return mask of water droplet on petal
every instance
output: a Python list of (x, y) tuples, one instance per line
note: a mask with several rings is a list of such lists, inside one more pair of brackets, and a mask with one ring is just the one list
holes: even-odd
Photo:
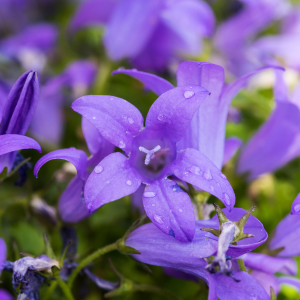
[(188, 91), (184, 92), (184, 96), (187, 100), (188, 99), (194, 96), (196, 94), (192, 91)]
[(152, 207), (155, 207), (155, 204), (153, 202)]
[(156, 222), (160, 224), (163, 224), (164, 222), (162, 219), (162, 217), (160, 215), (154, 214), (154, 216), (153, 216)]
[(182, 213), (184, 211), (181, 209), (179, 209), (179, 212)]
[(230, 205), (230, 197), (227, 195), (229, 194), (223, 193), (223, 196), (224, 204), (228, 206)]
[(297, 214), (300, 210), (300, 204), (296, 204), (294, 207), (294, 210)]
[(95, 115), (93, 118), (94, 119), (96, 119)]
[(90, 202), (87, 206), (87, 208), (90, 214), (92, 213), (93, 209), (93, 204), (91, 203)]
[(133, 122), (135, 121), (131, 118), (128, 118), (128, 122), (131, 124), (135, 123)]
[(212, 180), (212, 176), (210, 170), (207, 168), (203, 174), (204, 179), (209, 180), (207, 181)]
[(127, 180), (126, 183), (126, 185), (131, 186), (132, 184), (133, 183), (129, 180)]
[(110, 96), (110, 100), (113, 100), (115, 98), (111, 97)]
[(222, 173), (221, 172), (221, 176), (223, 179), (227, 179), (227, 177)]
[(163, 115), (161, 114), (158, 115), (158, 120), (161, 121), (163, 121)]
[(197, 175), (201, 175), (200, 174), (199, 171), (200, 173), (200, 168), (196, 166), (192, 166), (190, 169), (191, 172)]
[(147, 198), (151, 198), (156, 196), (156, 193), (152, 192), (144, 192), (143, 196)]
[(214, 192), (214, 188), (211, 184), (210, 188), (212, 192)]
[(95, 172), (95, 173), (99, 174), (100, 173), (103, 171), (103, 167), (101, 166), (96, 166), (94, 170)]
[(108, 184), (111, 182), (109, 181), (105, 182)]
[(126, 146), (126, 144), (122, 141), (120, 141), (119, 144), (119, 148), (124, 149)]

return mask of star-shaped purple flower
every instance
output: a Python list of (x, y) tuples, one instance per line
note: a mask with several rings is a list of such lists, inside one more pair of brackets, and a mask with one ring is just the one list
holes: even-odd
[(231, 210), (235, 202), (235, 196), (231, 186), (226, 178), (214, 164), (205, 155), (194, 149), (187, 149), (177, 152), (176, 144), (184, 135), (196, 110), (209, 93), (206, 89), (196, 85), (187, 85), (171, 89), (160, 96), (154, 103), (148, 113), (144, 128), (142, 115), (133, 105), (122, 99), (110, 96), (85, 96), (76, 100), (71, 107), (90, 121), (107, 140), (124, 151), (126, 155), (119, 153), (112, 153), (99, 163), (89, 177), (85, 186), (85, 198), (88, 210), (92, 212), (107, 203), (134, 193), (142, 183), (146, 184), (146, 188), (143, 194), (143, 205), (148, 216), (163, 232), (183, 241), (192, 240), (195, 232), (195, 219), (192, 204), (187, 193), (183, 191), (177, 183), (187, 182), (216, 196)]

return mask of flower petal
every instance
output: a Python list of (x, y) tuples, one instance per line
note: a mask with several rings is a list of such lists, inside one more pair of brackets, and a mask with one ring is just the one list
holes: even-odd
[(300, 246), (298, 242), (300, 235), (300, 215), (287, 215), (277, 226), (273, 237), (270, 243), (269, 248), (272, 250), (284, 247), (284, 249), (276, 256), (283, 257), (291, 257), (296, 256), (300, 254)]
[(280, 285), (286, 285), (296, 288), (299, 294), (300, 290), (300, 281), (299, 279), (294, 277), (289, 277), (284, 276), (277, 278), (277, 279)]
[(137, 191), (133, 193), (131, 197), (132, 197), (132, 204), (133, 208), (138, 210), (140, 214), (141, 215), (145, 214), (145, 212), (143, 204), (143, 194), (146, 186), (144, 185), (146, 184), (141, 184)]
[(297, 265), (295, 260), (290, 258), (272, 257), (264, 254), (256, 253), (249, 253), (244, 257), (243, 258), (244, 262), (248, 268), (254, 269), (257, 270), (271, 274), (273, 274), (277, 272), (282, 273), (288, 275), (296, 275), (297, 273)]
[(209, 93), (207, 90), (199, 86), (189, 85), (172, 89), (161, 95), (152, 105), (148, 113), (146, 121), (146, 128), (163, 131), (164, 133), (171, 141), (176, 142), (183, 137), (191, 121), (195, 112), (201, 103)]
[[(201, 63), (192, 61), (188, 61), (180, 64), (177, 71), (177, 78), (178, 86), (193, 84), (202, 86), (212, 93), (205, 98), (193, 117), (192, 121), (182, 140), (177, 143), (179, 149), (193, 148), (200, 151), (205, 155), (221, 170), (224, 152), (225, 130), (227, 114), (229, 103), (223, 103), (220, 99), (224, 83), (224, 69), (220, 66), (208, 63)], [(215, 136), (212, 140), (211, 136)]]
[(278, 279), (281, 277), (276, 277), (275, 275), (259, 271), (255, 270), (252, 270), (251, 272), (251, 276), (265, 289), (266, 293), (270, 296), (270, 287), (272, 287), (273, 288), (276, 295), (277, 295), (280, 290), (280, 287)]
[(300, 135), (300, 111), (297, 106), (289, 102), (283, 102), (279, 101), (277, 104), (275, 109), (269, 118), (250, 140), (241, 152), (238, 165), (238, 172), (241, 173), (250, 172), (249, 179), (251, 180), (264, 173), (274, 171), (299, 155), (300, 151), (299, 145)]
[(134, 0), (120, 0), (113, 12), (105, 31), (104, 38), (104, 44), (111, 59), (116, 60), (137, 55), (143, 48), (151, 36), (155, 28), (158, 21), (158, 17), (160, 12), (163, 7), (164, 3), (159, 0), (146, 1)]
[(148, 186), (147, 186), (143, 195), (143, 203), (147, 215), (154, 224), (166, 234), (170, 235), (176, 238), (176, 239), (184, 242), (193, 240), (195, 232), (195, 217), (192, 204), (188, 194), (181, 190), (181, 189), (174, 181), (167, 179), (163, 179), (154, 182)]
[(14, 299), (6, 290), (2, 289), (0, 289), (0, 299), (3, 300), (12, 300)]
[(225, 140), (224, 158), (223, 159), (223, 165), (225, 165), (236, 153), (242, 144), (242, 140), (238, 139), (240, 138), (233, 137), (231, 137)]
[(107, 203), (116, 200), (133, 193), (139, 188), (142, 180), (136, 170), (131, 165), (128, 159), (122, 153), (114, 153), (109, 155), (101, 161), (91, 174), (88, 179), (85, 186), (84, 194), (87, 207), (90, 213)]
[(7, 134), (3, 135), (0, 135), (0, 155), (1, 155), (15, 151), (25, 149), (34, 149), (40, 152), (41, 152), (41, 148), (39, 144), (34, 140), (26, 136), (14, 134)]
[(124, 69), (118, 70), (120, 69), (117, 70), (112, 72), (112, 75), (118, 74), (122, 73), (130, 76), (135, 78), (143, 83), (146, 89), (153, 91), (155, 93), (160, 96), (162, 94), (175, 87), (170, 83), (170, 82), (156, 75), (150, 73), (139, 71), (135, 69), (129, 70)]
[(6, 259), (6, 245), (3, 239), (1, 237), (0, 240), (0, 272), (1, 274), (2, 266), (3, 264)]
[(89, 216), (89, 214), (85, 204), (83, 191), (84, 187), (84, 182), (79, 176), (75, 176), (71, 181), (65, 190), (62, 194), (59, 200), (59, 212), (61, 217), (64, 222), (72, 223), (76, 223)]
[(68, 148), (66, 149), (61, 149), (53, 151), (45, 155), (41, 158), (39, 160), (36, 164), (34, 168), (34, 174), (37, 178), (38, 173), (40, 169), (44, 164), (50, 160), (57, 159), (61, 159), (66, 160), (73, 164), (77, 170), (78, 177), (85, 182), (86, 176), (87, 156), (84, 151), (73, 148)]
[(120, 98), (109, 96), (100, 96), (93, 95), (82, 97), (73, 102), (72, 107), (73, 110), (79, 113), (93, 124), (102, 135), (102, 136), (114, 145), (122, 149), (127, 153), (131, 152), (131, 147), (133, 136), (137, 135), (143, 126), (143, 118), (140, 112), (130, 103)]
[(167, 168), (166, 172), (174, 175), (183, 181), (185, 181), (201, 189), (210, 193), (220, 199), (229, 210), (231, 210), (235, 203), (235, 195), (232, 188), (225, 175), (223, 175), (219, 169), (204, 155), (198, 151), (194, 149), (186, 149), (179, 153), (177, 159), (171, 164)]
[(299, 193), (293, 202), (291, 209), (291, 214), (295, 215), (299, 215), (300, 213), (300, 193)]
[[(267, 241), (268, 235), (264, 228), (262, 223), (256, 218), (252, 215), (250, 215), (244, 227), (244, 233), (254, 234), (254, 237), (244, 239), (237, 242), (237, 245), (230, 245), (228, 250), (226, 254), (231, 256), (234, 258), (240, 256), (249, 252), (255, 249)], [(223, 211), (228, 219), (231, 221), (238, 221), (246, 212), (246, 210), (239, 208), (233, 208), (230, 213), (227, 208), (224, 208)], [(197, 221), (195, 225), (199, 228), (208, 228), (219, 229), (219, 220), (216, 214), (212, 219), (205, 221)], [(210, 239), (218, 240), (219, 238), (210, 233), (205, 236)]]
[(114, 9), (117, 1), (113, 0), (88, 0), (90, 1), (85, 1), (81, 3), (76, 12), (72, 18), (70, 26), (73, 31), (86, 27), (95, 26), (99, 25), (106, 24)]
[(36, 108), (38, 102), (39, 88), (39, 81), (37, 73), (33, 71), (28, 71), (21, 76), (16, 82), (12, 88), (9, 94), (3, 110), (3, 116), (1, 125), (0, 130), (0, 135), (5, 134), (19, 134), (24, 135), (28, 128)]

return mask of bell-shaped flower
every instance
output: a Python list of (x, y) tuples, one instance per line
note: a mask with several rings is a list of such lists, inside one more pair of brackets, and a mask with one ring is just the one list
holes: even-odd
[(276, 277), (274, 273), (281, 273), (286, 275), (295, 276), (297, 273), (297, 262), (292, 258), (300, 254), (299, 240), (300, 236), (299, 223), (300, 225), (300, 216), (296, 215), (287, 215), (276, 227), (275, 232), (269, 244), (268, 253), (271, 255), (256, 253), (249, 253), (244, 258), (245, 266), (251, 270), (251, 274), (265, 289), (268, 294), (270, 293), (270, 286), (272, 286), (276, 294), (280, 291), (280, 286), (284, 283), (299, 287), (300, 283), (299, 279), (292, 277)]
[[(166, 235), (161, 232), (151, 223), (141, 226), (129, 234), (126, 241), (126, 245), (138, 250), (140, 254), (132, 256), (137, 260), (144, 263), (154, 265), (175, 269), (203, 279), (209, 286), (209, 300), (216, 300), (218, 298), (224, 300), (233, 300), (238, 299), (249, 300), (254, 298), (267, 300), (269, 297), (262, 287), (246, 272), (235, 271), (231, 274), (237, 281), (221, 273), (212, 274), (207, 270), (208, 264), (204, 258), (216, 255), (220, 247), (217, 237), (210, 233), (200, 230), (203, 226), (207, 226), (218, 229), (220, 225), (216, 215), (213, 219), (206, 221), (196, 221), (196, 231), (195, 236), (192, 242), (183, 242)], [(238, 241), (237, 245), (229, 244), (226, 254), (234, 258), (251, 251), (266, 241), (267, 234), (262, 225), (256, 218), (250, 215), (244, 227), (245, 232), (256, 236)], [(242, 209), (234, 208), (230, 213), (227, 209), (223, 209), (226, 219), (238, 221), (248, 212)]]
[(37, 72), (30, 71), (23, 74), (17, 81), (12, 88), (4, 105), (2, 120), (0, 128), (0, 174), (6, 166), (9, 173), (13, 167), (16, 156), (16, 152), (17, 150), (33, 148), (41, 152), (41, 149), (37, 142), (30, 138), (24, 136), (28, 128), (36, 108), (38, 99), (39, 89), (39, 84)]
[(270, 116), (266, 121), (248, 142), (242, 150), (240, 155), (237, 169), (239, 173), (248, 173), (248, 179), (251, 180), (265, 173), (274, 171), (283, 166), (300, 154), (300, 147), (299, 143), (300, 135), (300, 104), (299, 100), (300, 90), (300, 86), (295, 89), (292, 97), (288, 97), (287, 88), (283, 79), (283, 72), (276, 69), (276, 83), (274, 89), (274, 94), (276, 105)]
[(49, 153), (42, 157), (36, 164), (34, 168), (34, 175), (37, 177), (39, 171), (43, 164), (50, 160), (57, 159), (61, 159), (66, 160), (74, 165), (77, 171), (77, 175), (72, 179), (65, 190), (62, 194), (59, 201), (59, 212), (63, 221), (70, 223), (76, 223), (89, 216), (89, 213), (86, 207), (85, 202), (84, 188), (86, 180), (90, 172), (89, 168), (96, 166), (99, 162), (114, 150), (114, 146), (101, 136), (94, 126), (87, 120), (83, 117), (82, 122), (82, 128), (90, 153), (93, 155), (88, 159), (84, 151), (73, 148), (56, 150)]
[[(205, 62), (187, 61), (180, 64), (177, 71), (177, 83), (178, 87), (186, 85), (198, 85), (207, 89), (210, 93), (196, 111), (192, 119), (191, 123), (183, 137), (177, 143), (178, 149), (194, 148), (202, 153), (207, 157), (221, 170), (223, 164), (227, 162), (242, 143), (236, 138), (231, 138), (225, 142), (225, 132), (227, 116), (231, 101), (238, 93), (240, 90), (246, 86), (250, 78), (268, 67), (261, 68), (238, 79), (229, 85), (225, 85), (224, 78), (224, 69), (220, 66)], [(150, 90), (159, 95), (173, 88), (173, 85), (164, 79), (152, 74), (138, 71), (134, 69), (132, 70), (125, 70), (121, 69), (113, 72), (113, 74), (126, 74), (135, 78), (142, 82), (147, 90)]]
[(105, 204), (136, 192), (143, 182), (146, 186), (143, 195), (143, 202), (145, 210), (148, 216), (163, 232), (183, 241), (193, 240), (195, 225), (193, 208), (188, 195), (181, 189), (177, 183), (169, 178), (172, 174), (181, 181), (189, 183), (216, 196), (230, 209), (234, 206), (235, 198), (232, 188), (226, 178), (212, 162), (200, 152), (194, 149), (187, 149), (177, 153), (176, 144), (184, 135), (196, 110), (209, 93), (206, 89), (195, 85), (187, 85), (169, 90), (160, 96), (153, 104), (148, 112), (145, 129), (142, 115), (133, 105), (122, 99), (110, 96), (85, 96), (77, 100), (72, 104), (72, 108), (81, 114), (91, 122), (107, 140), (124, 151), (126, 155), (118, 152), (108, 156), (98, 164), (87, 180), (84, 193), (88, 210), (92, 212)]
[(33, 135), (36, 139), (44, 143), (55, 144), (59, 144), (62, 137), (64, 128), (63, 111), (63, 107), (66, 97), (63, 90), (67, 89), (71, 91), (74, 96), (78, 97), (84, 95), (93, 82), (96, 74), (96, 66), (93, 62), (85, 60), (81, 60), (70, 63), (63, 72), (47, 81), (41, 88), (40, 93), (40, 98), (35, 115), (34, 116), (30, 128)]
[(104, 44), (109, 57), (113, 60), (120, 60), (128, 57), (134, 65), (140, 69), (163, 70), (173, 60), (182, 58), (182, 54), (195, 55), (199, 54), (201, 47), (201, 39), (208, 36), (212, 33), (214, 25), (214, 16), (212, 11), (208, 5), (203, 1), (189, 0), (182, 1), (154, 0), (150, 1), (130, 0), (122, 0), (118, 1), (108, 0), (90, 0), (84, 2), (80, 5), (71, 22), (71, 27), (73, 31), (85, 27), (106, 25), (104, 35)]

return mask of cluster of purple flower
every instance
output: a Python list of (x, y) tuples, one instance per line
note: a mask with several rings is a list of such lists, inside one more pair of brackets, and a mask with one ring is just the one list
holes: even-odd
[[(24, 158), (19, 158), (19, 150), (30, 149), (42, 150), (38, 143), (25, 135), (28, 130), (43, 145), (59, 145), (62, 138), (64, 122), (62, 108), (69, 98), (77, 98), (70, 107), (82, 116), (82, 131), (90, 153), (89, 158), (83, 150), (72, 148), (54, 150), (41, 157), (33, 167), (36, 178), (41, 167), (50, 160), (59, 159), (66, 160), (75, 166), (77, 173), (60, 196), (58, 208), (61, 219), (67, 223), (78, 223), (106, 204), (130, 195), (134, 206), (147, 215), (151, 222), (130, 231), (118, 245), (120, 251), (127, 252), (140, 262), (163, 267), (168, 275), (189, 280), (203, 279), (209, 287), (208, 300), (258, 299), (265, 300), (279, 293), (281, 284), (288, 284), (300, 289), (300, 281), (296, 278), (297, 266), (294, 257), (300, 254), (299, 231), (300, 193), (291, 206), (291, 213), (280, 222), (267, 246), (259, 253), (251, 252), (266, 242), (268, 235), (261, 222), (244, 209), (235, 207), (235, 196), (232, 186), (220, 169), (235, 155), (243, 142), (235, 137), (225, 138), (227, 120), (232, 99), (257, 75), (268, 69), (275, 74), (274, 89), (275, 107), (268, 119), (240, 151), (237, 161), (236, 171), (250, 182), (262, 175), (279, 169), (300, 154), (300, 85), (296, 86), (290, 96), (284, 78), (284, 71), (279, 62), (289, 70), (299, 71), (300, 25), (300, 8), (294, 9), (286, 0), (244, 0), (242, 8), (215, 29), (214, 12), (206, 2), (198, 0), (88, 0), (82, 2), (69, 23), (69, 34), (74, 35), (76, 31), (93, 26), (104, 26), (103, 43), (110, 61), (125, 59), (140, 70), (119, 68), (111, 74), (117, 76), (128, 75), (140, 81), (146, 90), (154, 92), (158, 97), (149, 110), (145, 121), (139, 110), (126, 100), (108, 95), (84, 95), (96, 79), (97, 65), (87, 59), (69, 63), (61, 73), (49, 79), (44, 70), (58, 37), (58, 30), (54, 25), (43, 23), (29, 24), (30, 14), (34, 1), (0, 0), (0, 30), (7, 28), (14, 33), (0, 40), (0, 53), (6, 64), (17, 64), (18, 72), (22, 68), (39, 70), (25, 72), (9, 90), (10, 85), (0, 81), (0, 180), (16, 169), (24, 177)], [(72, 278), (72, 272), (82, 265), (66, 265), (47, 255), (23, 258), (12, 263), (6, 260), (6, 245), (0, 238), (0, 265), (5, 270), (13, 272), (13, 284), (15, 288), (21, 283), (20, 291), (30, 299), (38, 299), (39, 289), (45, 278), (43, 274), (52, 272), (58, 282)], [(201, 39), (212, 37), (213, 52), (210, 59), (213, 63), (192, 60), (184, 61), (187, 57), (196, 57), (201, 50)], [(165, 79), (144, 70), (160, 72), (173, 69), (177, 66), (177, 88)], [(256, 37), (275, 21), (281, 24), (281, 32), (277, 35)], [(216, 215), (211, 218), (212, 205), (206, 202), (211, 194), (225, 204), (224, 210), (215, 203)], [(234, 76), (241, 76), (229, 84), (225, 84), (225, 69), (220, 64)], [(0, 299), (12, 299), (6, 291), (0, 290)], [(14, 24), (10, 17), (20, 15), (20, 24)], [(277, 277), (277, 272), (291, 276)], [(59, 276), (54, 269), (61, 268)], [(118, 285), (109, 285), (112, 291)], [(72, 96), (63, 94), (67, 89)], [(63, 276), (62, 269), (69, 274)]]

